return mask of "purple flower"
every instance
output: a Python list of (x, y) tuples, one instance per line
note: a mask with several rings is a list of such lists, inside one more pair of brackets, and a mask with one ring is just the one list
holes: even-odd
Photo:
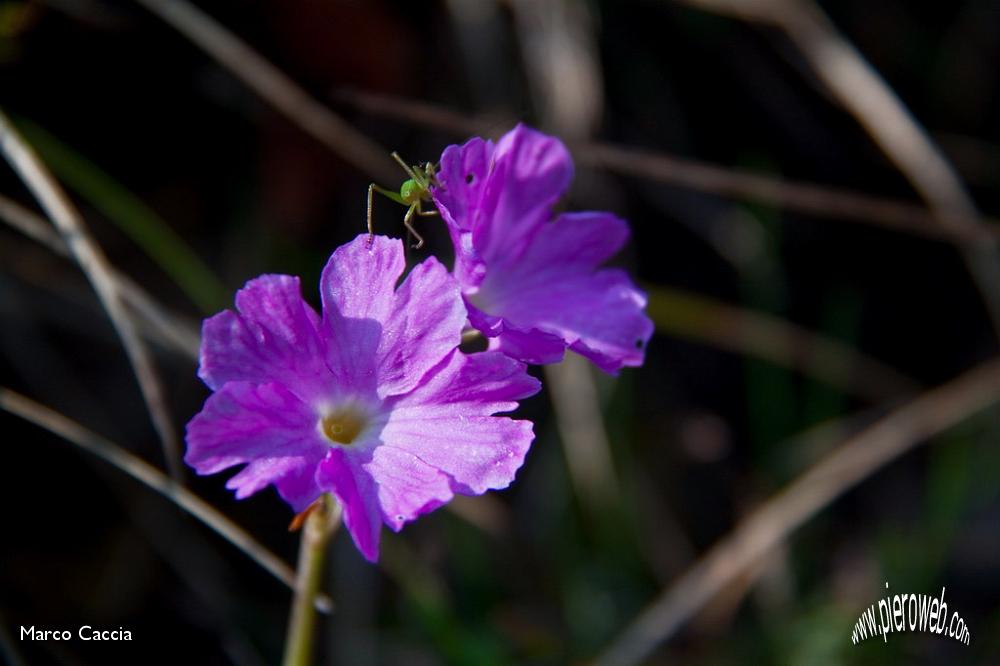
[(247, 465), (226, 484), (242, 499), (271, 484), (296, 511), (301, 511), (324, 492), (332, 492), (344, 508), (344, 521), (361, 553), (372, 562), (377, 559), (381, 523), (398, 531), (405, 523), (450, 501), (454, 493), (477, 494), (509, 485), (533, 438), (532, 423), (492, 415), (515, 409), (518, 402), (541, 388), (521, 364), (495, 351), (466, 355), (457, 350), (466, 314), (455, 279), (433, 257), (416, 266), (399, 288), (395, 287), (405, 267), (402, 242), (378, 236), (369, 248), (366, 233), (333, 253), (321, 278), (322, 317), (301, 298), (298, 277), (268, 274), (250, 281), (236, 296), (237, 312), (225, 311), (204, 322), (199, 375), (214, 392), (188, 426), (186, 462), (205, 475), (241, 464)]
[(517, 359), (536, 364), (559, 362), (567, 347), (588, 358), (605, 371), (613, 374), (624, 366), (640, 366), (654, 325), (643, 311), (647, 299), (622, 270), (597, 268), (620, 249), (629, 236), (627, 223), (607, 212), (563, 213), (552, 219), (552, 208), (572, 180), (573, 166), (568, 152), (560, 140), (519, 125), (495, 144), (476, 137), (461, 146), (450, 146), (443, 151), (434, 199), (452, 237), (456, 252), (455, 275), (461, 286), (472, 326), (491, 339), (491, 346)]

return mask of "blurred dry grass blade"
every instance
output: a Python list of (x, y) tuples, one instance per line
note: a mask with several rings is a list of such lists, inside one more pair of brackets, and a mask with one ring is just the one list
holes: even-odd
[(645, 609), (594, 662), (598, 666), (630, 666), (640, 662), (718, 594), (793, 532), (839, 496), (918, 444), (956, 424), (1000, 400), (1000, 359), (993, 359), (924, 394), (888, 414), (846, 441), (742, 521)]
[(788, 180), (648, 151), (605, 144), (585, 144), (572, 146), (580, 162), (626, 175), (650, 179), (731, 199), (755, 202), (826, 219), (868, 223), (934, 240), (975, 241), (985, 238), (1000, 239), (1000, 225), (993, 221), (979, 228), (950, 228), (935, 224), (934, 215), (925, 208), (911, 203), (798, 181)]
[(398, 169), (381, 146), (355, 129), (325, 106), (316, 100), (286, 75), (223, 26), (193, 5), (183, 0), (135, 0), (169, 24), (235, 75), (267, 102), (347, 162), (377, 181), (392, 182), (398, 179)]
[[(14, 391), (0, 386), (0, 408), (57, 435), (105, 461), (161, 494), (213, 530), (290, 588), (295, 589), (295, 573), (287, 564), (260, 544), (249, 534), (192, 492), (174, 482), (156, 468), (115, 444), (61, 414)], [(334, 607), (329, 596), (321, 595), (317, 600), (317, 609), (328, 613)]]
[[(995, 220), (976, 228), (947, 228), (935, 223), (934, 215), (924, 207), (900, 200), (871, 196), (853, 191), (779, 178), (683, 158), (668, 154), (598, 142), (573, 142), (570, 147), (580, 163), (621, 174), (650, 180), (731, 199), (756, 202), (821, 218), (871, 224), (936, 240), (976, 241), (983, 238), (1000, 239), (1000, 226)], [(411, 124), (448, 132), (458, 136), (491, 135), (497, 127), (497, 120), (466, 115), (440, 105), (364, 91), (341, 89), (332, 94), (334, 100), (363, 112)]]
[[(126, 304), (132, 308), (140, 323), (147, 338), (160, 340), (186, 356), (198, 360), (199, 334), (196, 326), (158, 303), (152, 296), (125, 274), (112, 267), (110, 273)], [(48, 248), (57, 254), (72, 259), (72, 254), (59, 234), (50, 228), (42, 218), (5, 196), (0, 195), (0, 218), (18, 231)]]
[[(603, 74), (596, 56), (596, 36), (592, 31), (593, 18), (585, 4), (558, 0), (515, 0), (510, 4), (514, 14), (527, 76), (544, 124), (559, 134), (581, 140), (588, 138), (599, 123), (603, 110)], [(562, 363), (545, 367), (545, 375), (567, 467), (575, 495), (590, 516), (595, 517), (618, 503), (619, 490), (602, 406), (593, 372), (587, 360), (573, 353), (566, 353)]]
[(358, 111), (416, 126), (443, 131), (461, 137), (476, 135), (491, 138), (497, 138), (499, 130), (504, 130), (517, 122), (517, 118), (492, 117), (467, 114), (442, 105), (430, 102), (352, 88), (336, 88), (330, 95), (332, 100)]
[(843, 37), (818, 5), (811, 0), (675, 0), (707, 11), (778, 27), (786, 34), (842, 107), (851, 114), (930, 207), (934, 221), (944, 228), (962, 234), (961, 252), (992, 321), (995, 334), (1000, 336), (1000, 263), (996, 254), (996, 236), (983, 228), (976, 206), (957, 173), (926, 131), (860, 52)]
[(182, 480), (184, 469), (181, 461), (179, 439), (166, 403), (164, 391), (151, 355), (123, 303), (121, 293), (111, 273), (112, 269), (103, 252), (92, 238), (81, 216), (30, 147), (26, 144), (5, 114), (0, 111), (0, 150), (51, 219), (77, 263), (87, 276), (118, 333), (132, 367), (161, 443), (168, 470), (175, 480)]
[(598, 49), (592, 28), (593, 20), (586, 3), (564, 0), (513, 0), (510, 4), (515, 16), (520, 45), (526, 65), (525, 69), (532, 89), (532, 95), (540, 102), (541, 114), (547, 125), (558, 130), (563, 136), (586, 137), (592, 134), (602, 118), (604, 81), (597, 58)]
[(649, 297), (648, 312), (660, 333), (666, 333), (769, 361), (783, 367), (794, 369), (846, 392), (875, 403), (917, 393), (921, 388), (918, 383), (877, 359), (861, 353), (849, 345), (767, 314), (729, 305), (704, 296), (666, 287), (645, 285)]
[(592, 516), (617, 503), (618, 485), (596, 385), (589, 361), (569, 351), (560, 364), (545, 366), (546, 385), (550, 394), (569, 473), (576, 497)]

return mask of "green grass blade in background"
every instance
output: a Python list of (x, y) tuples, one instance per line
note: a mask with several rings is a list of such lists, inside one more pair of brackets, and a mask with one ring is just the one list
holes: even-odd
[(207, 314), (223, 308), (229, 298), (229, 290), (208, 266), (158, 214), (109, 175), (39, 126), (27, 120), (18, 119), (17, 125), (43, 160), (60, 180), (109, 219), (167, 274), (197, 307)]

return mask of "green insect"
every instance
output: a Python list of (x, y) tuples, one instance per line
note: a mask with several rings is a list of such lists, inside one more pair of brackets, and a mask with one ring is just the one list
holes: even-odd
[(410, 166), (394, 151), (392, 156), (402, 167), (409, 177), (402, 185), (398, 193), (381, 187), (374, 183), (369, 184), (367, 203), (367, 223), (370, 243), (374, 236), (372, 215), (373, 203), (373, 193), (377, 192), (398, 203), (409, 207), (404, 217), (404, 225), (417, 241), (413, 246), (415, 250), (423, 246), (424, 240), (412, 225), (414, 215), (426, 217), (438, 215), (438, 210), (423, 210), (423, 202), (433, 202), (430, 187), (437, 185), (436, 176), (437, 169), (434, 164), (427, 162), (422, 166), (418, 165)]

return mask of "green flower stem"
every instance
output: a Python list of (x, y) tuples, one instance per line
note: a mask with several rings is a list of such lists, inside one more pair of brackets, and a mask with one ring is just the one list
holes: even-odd
[(294, 597), (287, 633), (283, 666), (309, 666), (312, 657), (313, 639), (316, 621), (316, 600), (321, 583), (327, 546), (340, 524), (342, 508), (330, 494), (324, 494), (309, 514), (303, 527)]

